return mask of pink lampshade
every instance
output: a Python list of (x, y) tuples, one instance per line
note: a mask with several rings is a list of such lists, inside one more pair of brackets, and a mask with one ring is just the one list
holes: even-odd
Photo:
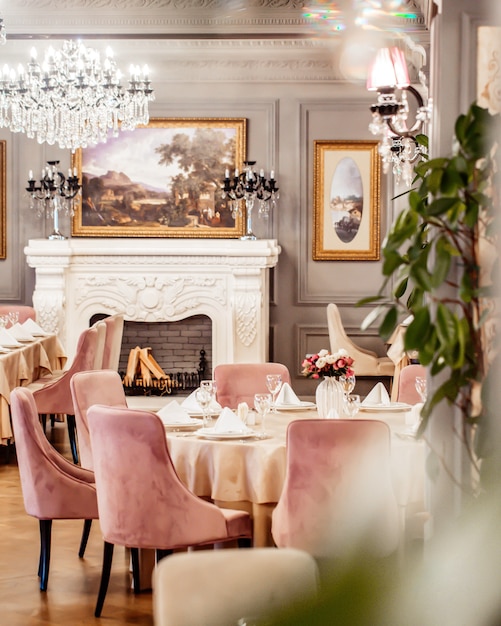
[(400, 88), (409, 86), (410, 82), (406, 63), (403, 51), (396, 47), (389, 48), (381, 48), (378, 52), (372, 65), (368, 76), (367, 85), (367, 90), (379, 90), (384, 87), (391, 88), (397, 87)]

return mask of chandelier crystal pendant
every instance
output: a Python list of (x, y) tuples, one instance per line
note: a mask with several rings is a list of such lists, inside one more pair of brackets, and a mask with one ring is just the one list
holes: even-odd
[[(382, 158), (384, 174), (388, 172), (391, 165), (398, 184), (402, 178), (409, 187), (413, 179), (413, 164), (427, 152), (426, 142), (420, 141), (418, 137), (431, 115), (430, 107), (424, 100), (420, 93), (411, 85), (403, 51), (396, 47), (379, 49), (372, 65), (367, 82), (367, 90), (378, 92), (376, 104), (371, 105), (372, 121), (368, 127), (372, 134), (380, 137), (379, 152)], [(408, 98), (409, 93), (415, 101), (415, 121), (409, 128), (410, 108)]]
[(257, 214), (261, 217), (268, 218), (270, 209), (275, 209), (279, 198), (279, 189), (276, 185), (273, 169), (268, 180), (265, 177), (263, 168), (258, 175), (254, 172), (255, 161), (244, 161), (244, 171), (239, 173), (239, 169), (235, 169), (234, 177), (230, 178), (230, 172), (226, 168), (224, 183), (222, 190), (222, 198), (229, 197), (233, 220), (242, 213), (242, 202), (245, 202), (246, 214), (246, 234), (240, 238), (244, 240), (256, 240), (252, 227), (252, 218), (254, 206), (257, 200), (259, 206)]
[(29, 172), (28, 186), (26, 190), (30, 197), (30, 209), (34, 210), (38, 217), (53, 218), (53, 231), (47, 238), (62, 240), (67, 238), (59, 231), (59, 213), (63, 212), (67, 215), (74, 215), (74, 198), (81, 193), (81, 185), (78, 179), (76, 168), (69, 169), (67, 177), (58, 170), (59, 161), (48, 161), (46, 167), (42, 169), (40, 182), (37, 184), (32, 171)]
[(64, 42), (61, 50), (50, 47), (46, 52), (43, 62), (39, 65), (36, 49), (31, 50), (31, 59), (26, 69), (21, 64), (16, 71), (5, 66), (0, 76), (0, 127), (8, 128), (13, 132), (23, 132), (30, 138), (36, 138), (39, 143), (58, 144), (60, 148), (74, 150), (106, 142), (110, 132), (115, 138), (120, 130), (130, 130), (149, 122), (148, 103), (154, 99), (147, 66), (142, 70), (132, 65), (127, 88), (121, 86), (122, 74), (115, 63), (112, 50), (108, 48), (103, 62), (97, 50), (84, 46), (82, 42), (70, 40)]

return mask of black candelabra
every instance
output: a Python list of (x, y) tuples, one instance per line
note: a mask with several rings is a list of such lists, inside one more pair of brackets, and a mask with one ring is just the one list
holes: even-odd
[(244, 240), (256, 240), (252, 227), (252, 214), (255, 203), (259, 203), (258, 215), (268, 217), (270, 209), (274, 209), (279, 198), (279, 189), (276, 185), (273, 169), (271, 170), (269, 180), (265, 178), (263, 168), (258, 175), (253, 168), (255, 161), (244, 161), (244, 169), (240, 174), (238, 168), (230, 179), (230, 171), (226, 169), (222, 194), (223, 198), (229, 197), (233, 219), (242, 214), (242, 202), (245, 203), (246, 215), (246, 234), (240, 238)]
[(63, 211), (68, 215), (73, 215), (74, 209), (74, 199), (82, 189), (78, 179), (76, 168), (69, 169), (67, 178), (62, 172), (58, 171), (59, 161), (48, 161), (46, 167), (42, 169), (40, 181), (37, 183), (33, 176), (33, 171), (29, 172), (28, 186), (26, 190), (30, 196), (30, 208), (36, 211), (37, 216), (53, 217), (53, 232), (47, 237), (51, 239), (63, 239), (67, 238), (59, 231), (59, 212)]

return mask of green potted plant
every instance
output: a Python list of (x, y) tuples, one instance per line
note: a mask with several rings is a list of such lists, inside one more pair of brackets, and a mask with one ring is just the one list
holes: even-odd
[[(499, 115), (493, 115), (473, 103), (466, 114), (458, 116), (455, 125), (455, 146), (451, 156), (422, 161), (415, 168), (414, 188), (408, 193), (408, 205), (395, 219), (383, 244), (383, 282), (378, 294), (360, 301), (359, 305), (376, 302), (380, 304), (364, 319), (364, 329), (378, 320), (380, 336), (387, 341), (405, 314), (414, 316), (405, 332), (404, 350), (416, 351), (420, 362), (429, 368), (431, 377), (440, 376), (422, 409), (419, 434), (423, 433), (435, 407), (443, 400), (459, 408), (462, 418), (463, 439), (474, 465), (484, 452), (482, 431), (486, 410), (481, 401), (482, 386), (485, 382), (488, 369), (487, 353), (490, 348), (486, 330), (490, 322), (492, 273), (497, 269), (497, 260), (486, 270), (488, 247), (494, 245), (499, 206), (496, 187), (497, 127)], [(389, 299), (387, 293), (389, 283), (393, 288)]]

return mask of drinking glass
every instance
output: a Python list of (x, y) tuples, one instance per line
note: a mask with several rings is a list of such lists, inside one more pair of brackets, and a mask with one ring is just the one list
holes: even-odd
[(350, 418), (354, 417), (358, 414), (360, 407), (360, 402), (361, 402), (359, 394), (349, 394), (345, 396), (343, 406), (345, 414)]
[(355, 375), (350, 376), (342, 375), (339, 377), (339, 381), (343, 387), (343, 391), (345, 395), (345, 398), (351, 394), (355, 387), (356, 381)]
[(212, 408), (213, 403), (216, 401), (217, 388), (217, 384), (215, 380), (201, 380), (200, 387), (207, 390), (211, 396), (211, 400), (209, 406), (209, 412), (212, 416), (213, 411)]
[(203, 424), (204, 428), (208, 428), (212, 427), (212, 418), (210, 414), (209, 409), (212, 398), (210, 391), (204, 387), (199, 387), (195, 393), (195, 397), (197, 402), (200, 406), (202, 410), (203, 416)]
[(272, 395), (264, 393), (254, 394), (254, 406), (257, 412), (260, 416), (261, 422), (261, 436), (266, 436), (265, 427), (264, 428), (266, 414), (267, 415), (270, 411), (272, 403)]
[(425, 377), (416, 377), (415, 382), (415, 387), (420, 397), (422, 402), (425, 403), (427, 398), (427, 382)]
[(267, 374), (266, 377), (266, 385), (272, 396), (272, 402), (273, 412), (277, 413), (276, 404), (276, 398), (282, 386), (282, 378), (280, 374)]

